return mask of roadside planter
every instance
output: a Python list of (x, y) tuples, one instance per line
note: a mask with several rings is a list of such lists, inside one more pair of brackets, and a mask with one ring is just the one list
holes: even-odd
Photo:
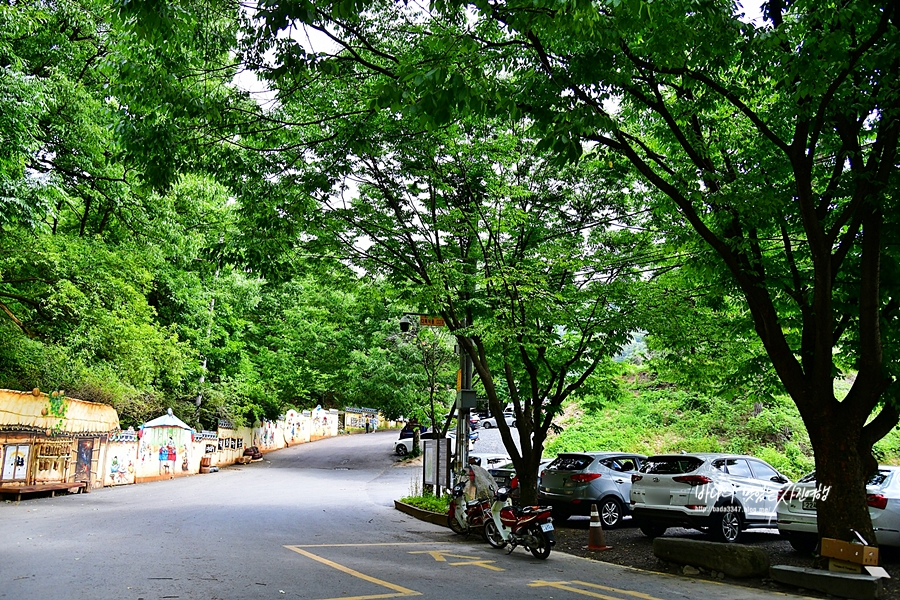
[(448, 527), (447, 513), (438, 513), (422, 509), (409, 504), (404, 503), (398, 500), (394, 500), (395, 509), (420, 520), (441, 526)]

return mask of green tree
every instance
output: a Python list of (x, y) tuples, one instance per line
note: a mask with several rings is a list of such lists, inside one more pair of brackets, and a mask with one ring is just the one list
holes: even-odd
[[(467, 3), (448, 0), (412, 19), (401, 4), (333, 2), (308, 11), (288, 2), (270, 5), (261, 14), (271, 32), (302, 20), (343, 40), (343, 61), (354, 61), (374, 74), (389, 72), (382, 104), (408, 115), (427, 114), (429, 123), (445, 123), (457, 113), (528, 115), (547, 147), (575, 160), (587, 149), (628, 166), (641, 178), (656, 225), (670, 242), (705, 243), (718, 257), (715, 268), (727, 270), (778, 376), (800, 411), (814, 448), (818, 481), (834, 490), (819, 507), (821, 535), (849, 540), (853, 529), (874, 540), (865, 502), (864, 478), (876, 467), (871, 446), (897, 424), (897, 257), (895, 253), (897, 169), (900, 15), (896, 3), (844, 2), (839, 5), (772, 0), (764, 5), (765, 22), (757, 26), (744, 20), (733, 3), (716, 0), (657, 3), (634, 0), (568, 3), (503, 1)], [(376, 61), (389, 36), (420, 50), (416, 60)], [(844, 367), (858, 372), (850, 392), (840, 402), (835, 395), (835, 378)]]
[(410, 305), (443, 317), (457, 342), (472, 359), (479, 385), (496, 415), (510, 402), (516, 411), (520, 453), (505, 422), (499, 430), (519, 472), (525, 499), (537, 498), (537, 469), (546, 435), (565, 398), (588, 377), (596, 365), (626, 341), (631, 324), (626, 291), (634, 274), (627, 261), (608, 251), (635, 243), (621, 218), (627, 199), (610, 180), (597, 161), (564, 167), (540, 155), (521, 123), (472, 119), (427, 132), (374, 107), (385, 81), (379, 77), (362, 80), (365, 71), (339, 60), (305, 75), (288, 69), (271, 75), (281, 91), (279, 112), (270, 116), (282, 124), (275, 135), (254, 145), (280, 148), (278, 171), (271, 176), (290, 183), (318, 201), (318, 212), (311, 213), (309, 203), (293, 196), (277, 195), (278, 206), (291, 220), (306, 216), (313, 237), (307, 248), (344, 257), (365, 272), (383, 276)]

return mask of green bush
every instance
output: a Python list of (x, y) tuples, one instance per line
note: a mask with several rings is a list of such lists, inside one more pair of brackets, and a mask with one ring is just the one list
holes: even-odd
[[(726, 452), (758, 456), (794, 480), (813, 469), (813, 462), (808, 435), (794, 403), (787, 397), (759, 397), (748, 394), (725, 398), (679, 388), (645, 368), (632, 367), (620, 375), (618, 396), (606, 393), (600, 399), (584, 394), (569, 404), (559, 424), (563, 431), (547, 443), (545, 454), (549, 456), (563, 452), (594, 451), (618, 451), (648, 454), (687, 452)], [(900, 454), (900, 432), (894, 431), (875, 447), (882, 462), (896, 462)], [(603, 385), (588, 389), (607, 391), (612, 387), (607, 380)]]
[(426, 495), (407, 496), (400, 499), (400, 502), (414, 506), (421, 509), (437, 513), (444, 514), (448, 512), (451, 497), (448, 493), (438, 498), (431, 494), (424, 494)]

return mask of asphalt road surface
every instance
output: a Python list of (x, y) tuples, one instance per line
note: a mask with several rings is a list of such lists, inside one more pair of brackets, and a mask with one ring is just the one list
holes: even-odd
[(647, 600), (734, 600), (771, 598), (770, 593), (640, 571), (557, 553), (541, 562), (520, 548), (511, 554), (491, 548), (479, 538), (462, 539), (445, 528), (421, 522), (393, 509), (393, 500), (408, 494), (413, 480), (420, 477), (420, 468), (398, 467), (392, 449), (396, 431), (380, 432), (328, 439), (267, 454), (262, 462), (225, 468), (218, 473), (99, 490), (86, 494), (0, 503), (0, 598), (13, 600), (86, 599), (146, 600), (169, 599), (214, 600), (282, 599), (351, 600), (410, 597), (456, 600), (485, 598)]

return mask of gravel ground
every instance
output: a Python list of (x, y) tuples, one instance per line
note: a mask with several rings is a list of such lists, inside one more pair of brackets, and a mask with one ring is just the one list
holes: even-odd
[[(596, 552), (587, 550), (589, 522), (588, 517), (574, 517), (565, 522), (555, 521), (557, 536), (557, 550), (586, 558), (653, 571), (682, 575), (683, 566), (664, 562), (656, 558), (652, 550), (652, 541), (643, 535), (627, 518), (618, 529), (604, 531), (606, 544), (613, 547), (608, 551)], [(813, 567), (814, 556), (805, 556), (793, 550), (789, 543), (778, 535), (777, 530), (755, 530), (744, 534), (742, 542), (768, 551), (771, 565), (785, 565)], [(891, 579), (886, 581), (883, 598), (900, 599), (900, 548), (881, 548), (880, 552), (881, 566), (889, 572)], [(732, 579), (726, 578), (727, 583), (787, 593), (798, 593), (798, 589), (782, 585), (767, 578)], [(702, 540), (708, 539), (703, 533), (688, 529), (672, 528), (667, 531), (666, 536), (680, 537)], [(803, 589), (803, 595), (822, 598), (831, 597)], [(696, 578), (713, 579), (713, 574), (702, 571)]]

